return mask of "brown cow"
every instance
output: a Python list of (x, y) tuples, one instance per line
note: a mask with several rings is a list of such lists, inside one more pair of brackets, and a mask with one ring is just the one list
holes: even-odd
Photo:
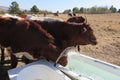
[[(46, 30), (55, 38), (55, 44), (59, 49), (59, 51), (55, 53), (47, 54), (46, 58), (48, 58), (53, 61), (55, 61), (63, 50), (68, 47), (70, 46), (81, 45), (93, 44), (93, 45), (97, 44), (96, 38), (93, 33), (93, 31), (90, 26), (89, 24), (85, 23), (79, 23), (81, 24), (75, 23), (61, 22), (55, 21), (51, 22), (39, 21), (35, 21), (38, 23)], [(68, 65), (67, 64), (67, 56), (64, 56), (57, 62), (64, 66)]]
[[(13, 51), (13, 53), (24, 51), (32, 53), (33, 51), (34, 53), (34, 50), (38, 49), (42, 51), (43, 50), (50, 51), (48, 50), (53, 51), (57, 49), (55, 49), (56, 47), (52, 44), (54, 41), (54, 37), (51, 37), (53, 36), (49, 34), (46, 30), (42, 29), (42, 27), (38, 24), (36, 22), (24, 20), (18, 21), (17, 19), (9, 18), (4, 18), (0, 17), (0, 44), (3, 46), (11, 46)], [(13, 65), (14, 68), (17, 65)]]
[(68, 13), (68, 16), (72, 17), (73, 16), (72, 13)]
[(67, 22), (70, 22), (81, 23), (85, 22), (85, 18), (84, 18), (81, 16), (76, 16), (74, 17), (70, 17), (68, 20), (67, 18)]
[(57, 13), (53, 13), (54, 16), (59, 16), (59, 14)]
[(68, 16), (72, 17), (77, 15), (74, 13), (68, 13)]

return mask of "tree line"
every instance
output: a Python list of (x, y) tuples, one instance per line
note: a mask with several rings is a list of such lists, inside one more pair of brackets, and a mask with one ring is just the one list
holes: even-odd
[(52, 12), (45, 10), (39, 10), (39, 8), (35, 5), (34, 5), (29, 9), (31, 10), (22, 10), (19, 8), (19, 4), (15, 1), (13, 1), (10, 6), (8, 11), (1, 11), (0, 13), (7, 13), (5, 12), (12, 14), (16, 14), (27, 13), (31, 14), (30, 13), (32, 14), (33, 12), (34, 14), (41, 13), (52, 13)]
[[(109, 8), (105, 7), (99, 7), (95, 6), (90, 8), (86, 8), (82, 7), (81, 8), (75, 7), (72, 9), (68, 9), (63, 11), (63, 14), (74, 13), (82, 13), (93, 14), (97, 14), (110, 13), (115, 13), (119, 12), (120, 14), (120, 8), (118, 11), (113, 5)], [(42, 13), (53, 13), (50, 11), (46, 11), (48, 10), (42, 11), (44, 10), (39, 10), (39, 8), (35, 5), (33, 5), (29, 11), (27, 10), (20, 10), (19, 5), (15, 0), (14, 2), (12, 2), (10, 6), (8, 11), (6, 12), (13, 14), (26, 13), (35, 13), (33, 14)], [(1, 11), (0, 13), (6, 13), (2, 11)], [(58, 10), (57, 12), (59, 12)]]
[(90, 8), (86, 8), (82, 7), (81, 8), (75, 7), (71, 10), (72, 9), (68, 9), (63, 12), (64, 13), (81, 13), (94, 14), (98, 14), (111, 13), (115, 13), (119, 12), (120, 14), (120, 8), (117, 12), (117, 10), (113, 5), (109, 8), (105, 7), (99, 7), (95, 6)]

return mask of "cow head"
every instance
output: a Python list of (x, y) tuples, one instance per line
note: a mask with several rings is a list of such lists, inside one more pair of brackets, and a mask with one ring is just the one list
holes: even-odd
[(86, 36), (86, 41), (90, 42), (90, 44), (95, 45), (97, 44), (97, 41), (95, 36), (94, 33), (93, 29), (91, 28), (89, 24), (84, 23), (83, 28), (84, 30), (82, 34)]
[[(75, 23), (74, 26), (75, 24), (74, 28), (75, 26), (74, 33), (70, 35), (74, 36), (72, 37), (71, 38), (71, 39), (75, 46), (76, 45), (85, 45), (89, 44), (96, 45), (97, 44), (96, 37), (95, 37), (93, 29), (91, 28), (89, 24), (85, 23)], [(73, 24), (72, 22), (71, 24)]]

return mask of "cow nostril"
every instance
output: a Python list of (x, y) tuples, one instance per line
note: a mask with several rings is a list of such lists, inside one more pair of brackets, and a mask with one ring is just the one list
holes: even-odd
[(97, 45), (97, 42), (94, 42), (94, 45)]
[(97, 43), (97, 41), (96, 40), (91, 40), (92, 44), (92, 45), (96, 45)]

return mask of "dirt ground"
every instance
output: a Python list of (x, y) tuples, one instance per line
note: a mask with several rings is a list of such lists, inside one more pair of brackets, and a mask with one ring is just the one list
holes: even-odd
[[(105, 61), (110, 63), (115, 64), (120, 66), (120, 14), (116, 13), (117, 14), (77, 14), (77, 16), (81, 16), (85, 17), (86, 15), (87, 21), (90, 24), (94, 31), (94, 33), (96, 36), (98, 43), (96, 46), (90, 45), (81, 46), (81, 52), (82, 54), (90, 56), (97, 59)], [(46, 15), (50, 17), (60, 18), (66, 21), (69, 17), (67, 14), (61, 14), (57, 17), (56, 17), (52, 15)], [(21, 64), (17, 65), (20, 66), (21, 66)], [(44, 15), (40, 15), (38, 16), (42, 16)]]

